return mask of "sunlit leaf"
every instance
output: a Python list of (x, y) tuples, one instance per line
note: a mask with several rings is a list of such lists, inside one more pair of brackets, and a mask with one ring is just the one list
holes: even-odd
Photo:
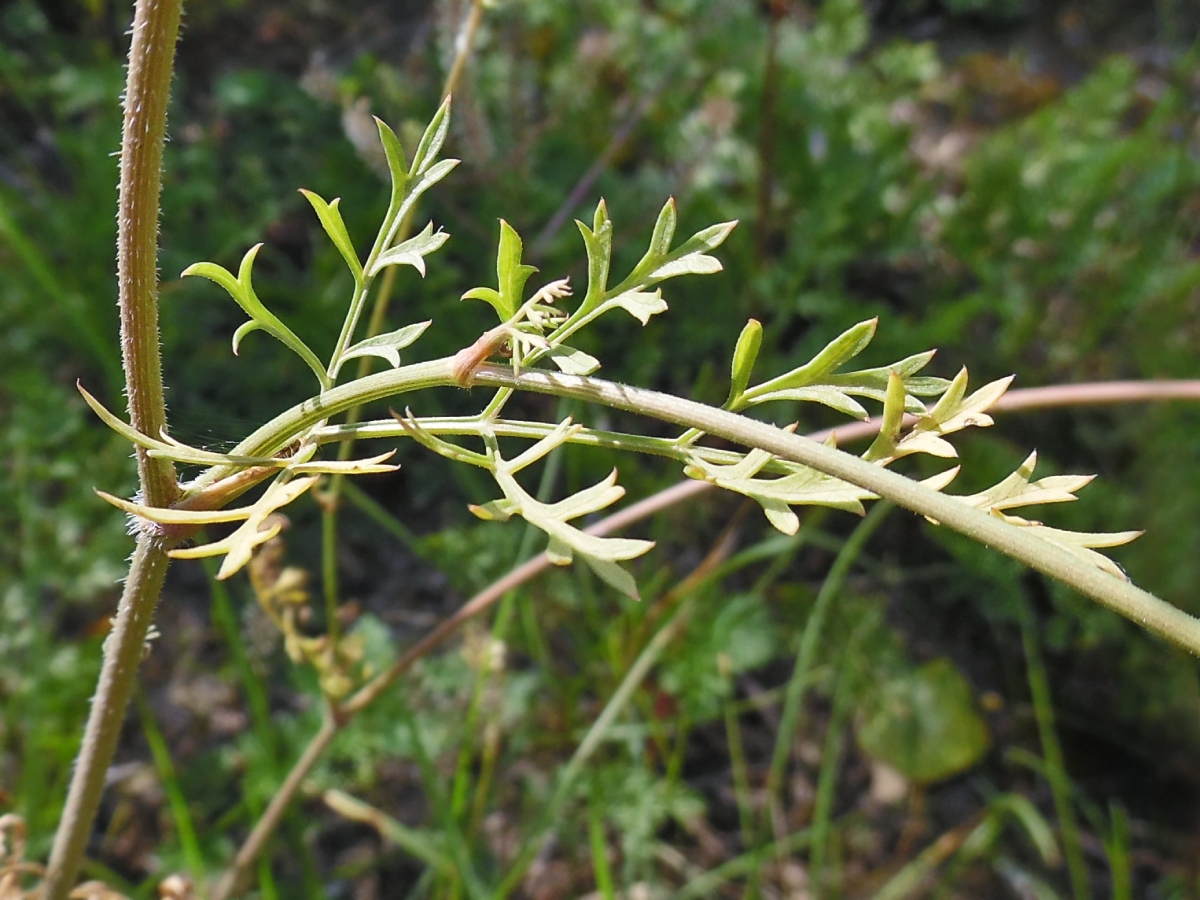
[(363, 269), (339, 210), (340, 197), (328, 203), (316, 193), (302, 189), (300, 193), (308, 200), (317, 214), (323, 228), (343, 257), (355, 278), (356, 282), (361, 282)]
[(363, 340), (347, 349), (342, 356), (342, 362), (352, 358), (369, 355), (382, 358), (396, 368), (400, 363), (399, 350), (409, 346), (418, 340), (431, 323), (431, 319), (422, 322), (411, 324), (400, 329)]
[(222, 540), (193, 547), (181, 548), (170, 551), (170, 555), (175, 558), (198, 558), (225, 555), (216, 577), (223, 580), (234, 574), (250, 561), (254, 549), (274, 537), (283, 526), (277, 521), (269, 525), (266, 520), (274, 512), (292, 502), (313, 486), (320, 477), (315, 475), (292, 479), (282, 476), (270, 485), (261, 498), (249, 508), (249, 514), (243, 524), (231, 534)]
[(438, 250), (450, 237), (449, 233), (442, 231), (434, 232), (432, 221), (421, 232), (381, 254), (372, 264), (367, 274), (373, 276), (387, 266), (403, 264), (414, 266), (423, 277), (427, 274), (424, 257)]
[(447, 96), (439, 107), (426, 129), (419, 143), (413, 159), (412, 169), (413, 175), (419, 175), (426, 172), (434, 162), (443, 145), (448, 133), (450, 121), (451, 98)]
[(758, 320), (751, 318), (741, 332), (735, 347), (731, 369), (731, 385), (726, 407), (733, 406), (746, 390), (760, 349), (762, 337), (762, 326)]
[(642, 325), (646, 325), (651, 317), (667, 310), (669, 305), (661, 297), (661, 290), (656, 289), (652, 291), (633, 290), (624, 292), (606, 302), (605, 306), (610, 306), (624, 309), (640, 321)]
[(329, 386), (329, 379), (322, 364), (310, 348), (302, 341), (280, 320), (263, 305), (252, 286), (252, 270), (255, 259), (263, 244), (259, 243), (249, 249), (243, 258), (236, 279), (229, 271), (218, 265), (208, 262), (195, 263), (183, 271), (182, 276), (202, 276), (222, 286), (250, 317), (255, 327), (242, 326), (235, 335), (235, 352), (242, 338), (250, 331), (260, 329), (270, 334), (302, 358), (314, 373), (323, 388)]
[(548, 356), (563, 373), (571, 375), (584, 376), (590, 374), (600, 368), (600, 362), (585, 352), (563, 345), (549, 349)]
[(521, 264), (522, 242), (516, 231), (502, 218), (499, 225), (501, 230), (497, 256), (497, 276), (498, 290), (482, 287), (473, 289), (463, 294), (461, 299), (479, 299), (489, 303), (496, 309), (501, 321), (508, 321), (515, 316), (523, 298), (525, 284), (537, 268)]
[(586, 313), (601, 303), (605, 296), (610, 268), (612, 240), (612, 223), (608, 217), (605, 201), (601, 198), (594, 215), (593, 225), (590, 230), (583, 222), (575, 221), (583, 237), (588, 261), (588, 287), (586, 295), (580, 307), (581, 312)]

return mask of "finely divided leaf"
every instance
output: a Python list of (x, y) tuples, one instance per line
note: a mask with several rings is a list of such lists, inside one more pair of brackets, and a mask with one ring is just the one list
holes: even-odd
[(339, 251), (353, 274), (356, 282), (362, 284), (363, 269), (339, 210), (340, 197), (328, 203), (315, 193), (301, 188), (300, 192), (309, 201), (317, 215), (325, 231)]
[(662, 298), (660, 288), (652, 291), (633, 290), (624, 292), (606, 302), (604, 306), (622, 308), (640, 321), (644, 327), (652, 316), (668, 310), (668, 305)]
[(500, 224), (501, 231), (497, 256), (497, 278), (498, 290), (484, 287), (475, 288), (463, 294), (461, 299), (479, 299), (489, 303), (495, 308), (502, 323), (514, 318), (522, 302), (525, 284), (537, 268), (521, 264), (523, 246), (519, 234), (502, 218)]
[(1031, 482), (1030, 478), (1036, 465), (1037, 451), (1031, 453), (1015, 472), (988, 490), (973, 495), (957, 497), (963, 502), (980, 509), (999, 511), (1039, 504), (1076, 501), (1075, 493), (1091, 482), (1095, 476), (1066, 475), (1050, 476)]
[(169, 555), (175, 558), (200, 558), (219, 555), (225, 556), (217, 575), (219, 581), (228, 578), (249, 562), (255, 548), (274, 537), (281, 530), (282, 522), (267, 525), (267, 519), (272, 513), (295, 500), (315, 484), (319, 477), (314, 475), (300, 478), (289, 479), (282, 476), (273, 483), (258, 501), (249, 508), (249, 514), (242, 526), (222, 540), (199, 546), (172, 550)]
[(1143, 532), (1133, 531), (1110, 533), (1073, 532), (1048, 527), (1039, 522), (1012, 515), (1005, 511), (1032, 505), (1075, 501), (1075, 493), (1091, 481), (1093, 476), (1066, 475), (1051, 476), (1030, 482), (1037, 458), (1036, 453), (1031, 453), (1017, 471), (989, 489), (979, 493), (955, 498), (975, 508), (989, 512), (1014, 525), (1028, 528), (1036, 535), (1123, 580), (1129, 580), (1123, 570), (1115, 563), (1092, 549), (1120, 546), (1137, 538)]
[(412, 169), (415, 175), (419, 175), (426, 172), (437, 157), (448, 133), (450, 118), (451, 98), (447, 96), (428, 125), (419, 143), (414, 156)]
[(756, 449), (746, 454), (740, 461), (731, 465), (724, 465), (708, 462), (696, 455), (691, 457), (684, 472), (691, 477), (706, 481), (748, 497), (759, 503), (771, 524), (784, 533), (795, 534), (800, 521), (790, 507), (796, 505), (817, 505), (863, 513), (862, 501), (875, 498), (873, 493), (806, 467), (798, 467), (790, 474), (778, 477), (757, 477), (763, 468), (774, 459), (768, 452)]
[(721, 261), (705, 252), (719, 246), (728, 236), (736, 225), (735, 220), (711, 226), (699, 232), (674, 251), (666, 255), (652, 270), (647, 276), (644, 283), (649, 283), (687, 274), (712, 274), (723, 270)]
[(368, 276), (373, 276), (386, 267), (392, 265), (405, 264), (414, 266), (423, 278), (426, 274), (424, 257), (438, 250), (449, 238), (449, 233), (443, 231), (433, 232), (433, 223), (429, 222), (423, 231), (379, 255), (367, 272)]
[(400, 363), (399, 351), (417, 341), (431, 323), (431, 319), (422, 322), (411, 324), (397, 330), (366, 339), (348, 348), (342, 355), (342, 362), (352, 358), (371, 355), (384, 359), (394, 367), (398, 367)]
[(260, 329), (266, 331), (298, 355), (309, 365), (323, 388), (328, 386), (329, 380), (324, 368), (314, 353), (280, 320), (265, 307), (257, 296), (252, 284), (252, 269), (254, 261), (263, 244), (259, 243), (247, 251), (243, 258), (236, 279), (229, 271), (218, 265), (208, 262), (196, 263), (184, 270), (183, 277), (197, 275), (213, 281), (223, 287), (250, 317), (254, 327), (241, 326), (235, 334), (235, 352), (241, 339), (251, 331)]
[(829, 343), (809, 362), (791, 371), (745, 390), (734, 408), (738, 409), (771, 401), (817, 402), (859, 419), (869, 419), (867, 411), (854, 397), (861, 397), (883, 402), (887, 395), (890, 375), (895, 374), (903, 379), (905, 411), (916, 414), (925, 413), (926, 409), (919, 397), (941, 394), (950, 384), (943, 379), (915, 376), (934, 356), (932, 351), (914, 355), (887, 366), (844, 373), (837, 371), (864, 350), (875, 334), (877, 319), (857, 323)]

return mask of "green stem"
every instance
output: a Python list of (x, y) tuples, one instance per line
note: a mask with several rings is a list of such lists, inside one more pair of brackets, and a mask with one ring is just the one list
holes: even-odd
[(839, 594), (852, 565), (857, 561), (867, 541), (882, 523), (892, 507), (888, 502), (876, 505), (845, 542), (829, 571), (814, 603), (803, 631), (792, 674), (787, 686), (780, 725), (768, 772), (766, 787), (769, 802), (773, 804), (781, 802), (780, 792), (790, 753), (799, 727), (805, 692), (809, 685), (811, 671), (823, 633), (824, 622), (833, 601)]
[[(169, 90), (182, 7), (180, 0), (138, 0), (135, 10), (125, 96), (119, 191), (118, 272), (122, 357), (132, 426), (144, 434), (159, 435), (166, 426), (157, 308), (157, 234), (163, 148)], [(147, 533), (141, 534), (133, 556), (112, 633), (106, 641), (104, 663), (63, 814), (51, 854), (42, 893), (43, 900), (63, 900), (74, 885), (134, 684), (145, 640), (167, 570), (169, 544)], [(178, 489), (173, 465), (168, 460), (152, 458), (139, 447), (137, 455), (140, 490), (147, 503), (162, 507), (176, 501)]]
[(842, 452), (758, 421), (682, 398), (596, 379), (527, 371), (518, 376), (500, 366), (484, 365), (475, 374), (475, 382), (481, 386), (514, 388), (593, 402), (694, 428), (748, 447), (756, 447), (864, 488), (961, 533), (1071, 587), (1189, 652), (1200, 656), (1200, 620), (1153, 595), (1111, 575), (1022, 529), (975, 509), (950, 496), (943, 495), (908, 478)]
[(1047, 674), (1041, 657), (1031, 611), (1027, 608), (1021, 616), (1022, 641), (1026, 658), (1028, 683), (1045, 761), (1045, 772), (1050, 785), (1056, 811), (1058, 816), (1073, 898), (1083, 900), (1091, 894), (1078, 824), (1072, 803), (1070, 782), (1054, 722), (1053, 706)]
[[(241, 882), (300, 784), (341, 727), (376, 700), (414, 666), (470, 620), (491, 607), (511, 590), (550, 566), (544, 553), (526, 562), (481, 592), (409, 649), (388, 670), (378, 675), (336, 710), (336, 724), (328, 723), (313, 739), (245, 843), (224, 882), (225, 890)], [(1002, 399), (998, 409), (1020, 409), (1088, 403), (1200, 398), (1200, 382), (1178, 383), (1127, 383), (1071, 386), (1016, 391)], [(408, 390), (445, 384), (445, 374), (453, 360), (442, 360), (382, 373), (363, 390), (376, 399)], [(677, 485), (610, 516), (587, 531), (599, 535), (611, 533), (712, 486), (704, 482), (692, 481)], [(311, 401), (286, 412), (254, 434), (243, 446), (289, 443), (287, 428), (305, 420)], [(852, 423), (837, 430), (847, 440), (868, 437), (878, 429), (878, 422)], [(744, 871), (772, 853), (770, 846), (735, 861), (738, 872)], [(705, 892), (703, 879), (680, 896), (699, 896)], [(350, 395), (359, 386), (356, 382), (342, 391), (349, 406), (361, 399)], [(807, 440), (815, 445), (829, 435), (826, 431), (812, 434)], [(540, 438), (545, 434), (537, 429), (529, 437)], [(806, 832), (796, 839), (808, 840)], [(795, 436), (776, 432), (796, 441)], [(217, 892), (217, 900), (228, 894)], [(310, 421), (322, 418), (318, 412)], [(391, 380), (381, 385), (379, 378)]]
[[(537, 371), (514, 372), (502, 366), (483, 364), (474, 374), (474, 382), (481, 386), (529, 391), (580, 400), (644, 415), (705, 432), (747, 447), (755, 447), (856, 485), (963, 534), (1069, 586), (1181, 648), (1200, 656), (1200, 620), (1156, 597), (1043, 540), (1027, 530), (1008, 523), (872, 463), (754, 419), (675, 396), (598, 379)], [(454, 358), (445, 358), (385, 371), (334, 389), (295, 406), (254, 432), (232, 451), (231, 456), (265, 456), (277, 452), (299, 434), (330, 416), (358, 404), (424, 388), (454, 384)], [(198, 489), (234, 471), (232, 466), (211, 468), (193, 483)]]

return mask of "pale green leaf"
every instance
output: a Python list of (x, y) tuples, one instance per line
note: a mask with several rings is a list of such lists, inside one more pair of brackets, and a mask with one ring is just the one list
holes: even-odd
[(341, 362), (357, 357), (369, 355), (379, 357), (387, 361), (394, 367), (400, 366), (399, 350), (406, 348), (418, 340), (431, 323), (431, 319), (421, 322), (411, 324), (402, 328), (366, 339), (350, 347), (343, 353)]
[(807, 386), (835, 371), (860, 353), (870, 343), (876, 331), (878, 319), (871, 319), (856, 324), (831, 341), (807, 363), (772, 379), (746, 392), (748, 398), (777, 391)]
[(462, 162), (457, 159), (446, 159), (437, 162), (424, 171), (414, 184), (402, 207), (402, 212), (407, 212), (417, 198), (442, 180)]
[(674, 198), (670, 196), (661, 210), (655, 224), (647, 253), (645, 259), (657, 261), (666, 258), (670, 252), (670, 248), (677, 222), (677, 207)]
[(546, 506), (546, 514), (556, 519), (568, 520), (600, 511), (624, 496), (625, 490), (616, 484), (617, 471), (613, 469), (607, 478), (560, 501)]
[(191, 526), (225, 523), (244, 520), (252, 514), (252, 507), (217, 510), (193, 510), (153, 507), (120, 498), (103, 491), (96, 489), (95, 493), (108, 503), (128, 514), (157, 524)]
[(506, 307), (504, 299), (500, 293), (494, 289), (486, 287), (476, 287), (462, 294), (460, 300), (473, 299), (477, 299), (485, 301), (494, 307), (502, 320), (506, 320), (511, 317), (506, 315)]
[(712, 274), (722, 271), (723, 267), (720, 261), (715, 257), (700, 253), (693, 253), (669, 261), (651, 271), (646, 277), (644, 284), (689, 274), (698, 275)]
[(563, 345), (549, 349), (548, 355), (558, 368), (566, 374), (580, 376), (588, 375), (600, 368), (600, 362), (585, 352)]
[(434, 162), (443, 145), (448, 133), (450, 121), (451, 98), (447, 96), (439, 107), (426, 129), (419, 143), (413, 159), (412, 170), (414, 174), (419, 175), (426, 172)]
[(668, 309), (667, 303), (662, 299), (661, 290), (656, 289), (652, 291), (633, 290), (624, 292), (606, 302), (605, 306), (610, 306), (622, 308), (640, 321), (642, 325), (646, 325), (652, 316), (663, 312)]
[(765, 451), (754, 449), (735, 464), (725, 465), (708, 462), (696, 455), (691, 456), (684, 472), (690, 477), (704, 480), (752, 499), (759, 503), (771, 524), (785, 533), (794, 534), (799, 523), (788, 507), (799, 505), (824, 506), (863, 514), (862, 500), (875, 498), (873, 493), (809, 468), (797, 466), (790, 474), (778, 477), (757, 477), (764, 467), (775, 459)]
[(414, 266), (423, 277), (427, 274), (424, 257), (438, 250), (450, 237), (449, 233), (443, 231), (433, 232), (433, 225), (431, 221), (420, 233), (380, 254), (367, 272), (368, 276), (373, 276), (387, 266), (404, 264)]
[[(1095, 552), (1094, 548), (1104, 549), (1123, 545), (1132, 541), (1142, 535), (1143, 531), (1131, 531), (1111, 533), (1093, 533), (1065, 531), (1038, 524), (1028, 524), (1031, 531), (1038, 536), (1099, 568), (1122, 581), (1129, 581), (1129, 577), (1117, 563), (1102, 554)], [(1011, 521), (1010, 517), (1004, 517)]]
[(328, 203), (315, 193), (301, 188), (300, 192), (308, 200), (317, 214), (323, 228), (341, 254), (354, 276), (356, 282), (361, 284), (363, 269), (339, 210), (340, 197)]
[(406, 409), (406, 414), (402, 416), (392, 409), (391, 414), (404, 429), (407, 434), (423, 446), (444, 457), (491, 470), (494, 464), (491, 458), (439, 438), (422, 427), (411, 411)]
[(580, 306), (580, 313), (589, 312), (603, 301), (606, 293), (611, 261), (612, 231), (612, 224), (608, 217), (605, 203), (602, 198), (597, 205), (592, 230), (576, 219), (576, 224), (583, 237), (588, 260), (588, 287), (587, 292)]
[(263, 326), (259, 322), (252, 319), (245, 322), (235, 330), (231, 343), (232, 351), (234, 355), (239, 355), (240, 345), (245, 336), (255, 331), (262, 330)]
[(758, 320), (751, 318), (741, 332), (735, 347), (731, 369), (731, 385), (726, 407), (734, 407), (748, 386), (761, 344), (763, 330), (761, 324)]
[(973, 495), (957, 497), (960, 501), (977, 508), (992, 511), (1004, 510), (1039, 504), (1069, 502), (1076, 500), (1075, 493), (1093, 480), (1095, 476), (1083, 476), (1073, 475), (1051, 476), (1031, 482), (1030, 478), (1036, 466), (1037, 454), (1033, 451), (1018, 469), (1002, 481), (987, 490)]
[(393, 192), (402, 191), (408, 179), (408, 168), (404, 152), (399, 140), (392, 129), (380, 118), (374, 117), (387, 161), (393, 184)]
[(245, 522), (231, 534), (222, 540), (198, 546), (172, 550), (169, 555), (175, 558), (199, 558), (221, 555), (225, 557), (218, 571), (217, 578), (222, 581), (239, 571), (250, 559), (255, 548), (274, 537), (281, 529), (282, 523), (277, 521), (268, 526), (267, 519), (274, 512), (295, 500), (315, 484), (319, 476), (310, 476), (292, 479), (282, 476), (270, 485), (261, 498), (250, 507)]
[[(263, 244), (259, 243), (249, 249), (243, 258), (236, 279), (221, 266), (206, 262), (196, 263), (184, 270), (183, 276), (197, 275), (213, 281), (223, 287), (257, 326), (271, 335), (301, 357), (314, 373), (323, 388), (329, 386), (329, 379), (322, 364), (310, 348), (302, 341), (280, 320), (264, 306), (255, 293), (252, 283), (252, 270), (255, 259)], [(246, 334), (255, 329), (243, 325), (235, 336), (235, 347)]]
[(298, 462), (287, 467), (289, 471), (296, 474), (327, 474), (352, 475), (390, 473), (398, 470), (401, 466), (393, 464), (385, 464), (397, 451), (391, 450), (373, 457), (356, 460), (319, 460), (308, 462)]
[(523, 299), (525, 285), (529, 277), (537, 271), (535, 267), (522, 264), (523, 243), (518, 233), (502, 218), (500, 222), (501, 233), (497, 258), (497, 271), (498, 287), (503, 301), (504, 319), (508, 319), (514, 316)]

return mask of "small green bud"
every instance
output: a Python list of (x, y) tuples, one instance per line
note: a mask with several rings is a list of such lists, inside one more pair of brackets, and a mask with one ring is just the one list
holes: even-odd
[(730, 394), (725, 406), (733, 409), (747, 388), (761, 344), (762, 334), (762, 326), (758, 320), (751, 318), (743, 329), (738, 339), (733, 357)]

